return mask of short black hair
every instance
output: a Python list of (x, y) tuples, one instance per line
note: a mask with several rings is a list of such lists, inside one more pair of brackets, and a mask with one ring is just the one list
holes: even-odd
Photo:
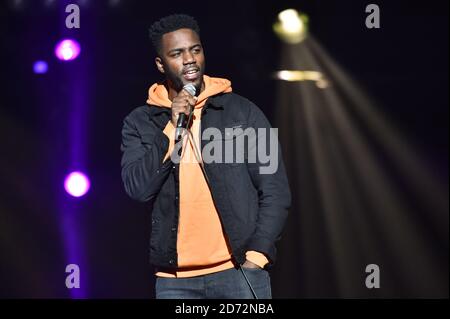
[(191, 16), (184, 14), (173, 14), (168, 16), (164, 17), (157, 21), (153, 23), (149, 29), (149, 35), (154, 48), (157, 54), (160, 55), (161, 53), (162, 36), (167, 33), (169, 33), (181, 29), (185, 28), (193, 30), (200, 38), (200, 29), (196, 20)]

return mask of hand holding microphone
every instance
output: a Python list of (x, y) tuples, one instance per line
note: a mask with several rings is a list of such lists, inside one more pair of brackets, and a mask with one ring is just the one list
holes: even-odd
[(180, 92), (172, 101), (171, 112), (172, 110), (172, 117), (171, 121), (176, 128), (176, 140), (181, 134), (183, 128), (186, 128), (187, 123), (187, 119), (192, 109), (195, 105), (197, 101), (196, 92), (196, 87), (192, 84), (186, 84)]

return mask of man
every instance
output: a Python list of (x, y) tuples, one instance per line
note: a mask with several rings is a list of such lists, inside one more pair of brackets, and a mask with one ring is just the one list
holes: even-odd
[[(275, 262), (276, 254), (275, 243), (279, 238), (290, 203), (290, 192), (283, 164), (276, 139), (274, 152), (277, 168), (268, 174), (262, 174), (263, 162), (248, 155), (250, 151), (269, 144), (268, 134), (259, 134), (265, 130), (270, 132), (270, 125), (261, 111), (250, 101), (232, 92), (230, 81), (205, 75), (205, 57), (199, 34), (199, 27), (192, 17), (185, 15), (170, 15), (156, 22), (150, 27), (150, 36), (157, 54), (155, 61), (157, 69), (164, 75), (165, 81), (150, 86), (147, 105), (136, 108), (125, 118), (122, 133), (122, 177), (127, 194), (133, 199), (150, 204), (152, 211), (152, 228), (150, 244), (150, 261), (156, 268), (156, 298), (271, 298), (270, 278), (267, 270)], [(245, 151), (236, 151), (236, 158), (241, 155), (245, 161), (225, 161), (226, 151), (221, 155), (218, 149), (229, 143), (236, 147), (237, 135), (247, 129), (254, 129), (257, 134)], [(186, 114), (188, 128), (179, 143), (175, 143), (175, 128), (181, 113)], [(191, 83), (196, 89), (195, 95), (182, 88)], [(220, 133), (217, 139), (211, 133), (205, 140), (206, 131)], [(230, 134), (229, 128), (240, 129), (237, 134)], [(206, 159), (210, 154), (215, 160)], [(206, 149), (214, 151), (207, 154)]]

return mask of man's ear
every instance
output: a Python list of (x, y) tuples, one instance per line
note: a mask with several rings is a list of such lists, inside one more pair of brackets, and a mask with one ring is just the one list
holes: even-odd
[(160, 57), (156, 57), (155, 59), (155, 63), (157, 67), (158, 70), (163, 74), (165, 74), (164, 65), (162, 59)]

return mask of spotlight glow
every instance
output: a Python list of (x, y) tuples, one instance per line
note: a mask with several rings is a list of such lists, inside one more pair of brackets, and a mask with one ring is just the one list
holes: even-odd
[(283, 11), (279, 13), (278, 17), (279, 19), (282, 24), (283, 29), (288, 33), (295, 33), (300, 32), (304, 29), (304, 25), (302, 20), (301, 20), (297, 11), (293, 9), (289, 9)]
[(45, 74), (47, 72), (48, 68), (48, 64), (44, 61), (36, 61), (33, 66), (33, 69), (34, 73), (39, 74)]
[(328, 81), (324, 77), (323, 73), (316, 71), (310, 71), (288, 70), (281, 70), (283, 71), (278, 71), (274, 73), (274, 78), (280, 80), (292, 82), (310, 81), (314, 81), (319, 88), (324, 89), (328, 87), (329, 85)]
[(278, 21), (273, 25), (273, 29), (276, 34), (284, 41), (291, 44), (301, 43), (307, 36), (308, 22), (308, 17), (304, 14), (300, 14), (297, 10), (293, 9), (288, 9), (283, 11), (278, 14)]
[(85, 174), (81, 172), (76, 171), (71, 173), (66, 177), (66, 178), (64, 182), (64, 187), (67, 193), (75, 197), (80, 197), (86, 194), (88, 191), (90, 187), (90, 182), (88, 178)]
[(72, 39), (64, 39), (57, 44), (55, 48), (55, 54), (57, 58), (64, 61), (68, 61), (76, 59), (79, 55), (81, 50), (78, 42)]

